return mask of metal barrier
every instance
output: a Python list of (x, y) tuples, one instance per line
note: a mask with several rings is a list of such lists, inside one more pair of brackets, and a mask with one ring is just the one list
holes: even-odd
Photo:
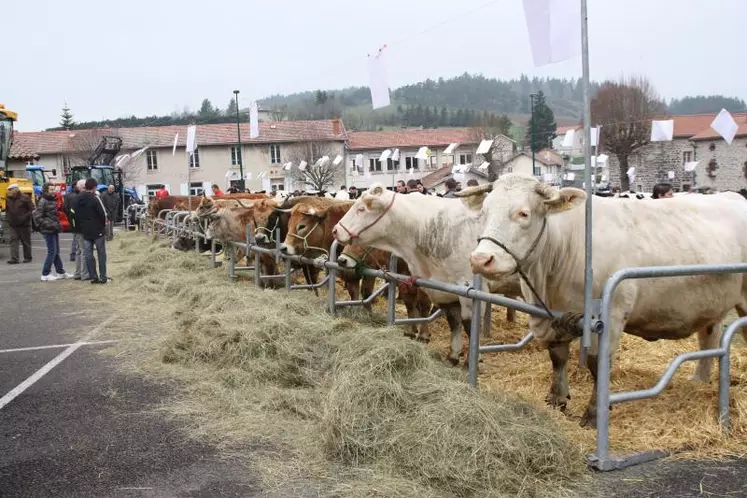
[(728, 399), (730, 360), (729, 353), (734, 334), (739, 329), (747, 325), (747, 318), (741, 318), (731, 324), (722, 336), (719, 348), (702, 350), (680, 354), (670, 364), (655, 386), (644, 390), (610, 393), (610, 316), (613, 293), (623, 280), (634, 279), (738, 273), (747, 273), (747, 264), (730, 264), (726, 265), (699, 265), (626, 268), (616, 272), (606, 281), (602, 295), (601, 318), (603, 330), (599, 338), (597, 376), (597, 440), (596, 453), (589, 457), (590, 464), (599, 470), (605, 471), (623, 468), (667, 456), (667, 451), (655, 450), (633, 454), (625, 457), (611, 458), (609, 454), (609, 413), (611, 404), (655, 397), (665, 389), (682, 363), (689, 361), (707, 358), (719, 358), (719, 419), (722, 426), (728, 429)]
[[(681, 354), (675, 358), (655, 386), (645, 390), (609, 393), (610, 378), (609, 333), (610, 310), (613, 292), (623, 280), (662, 277), (733, 273), (747, 273), (747, 264), (705, 265), (629, 268), (618, 271), (606, 281), (601, 302), (601, 319), (592, 322), (592, 332), (599, 335), (597, 390), (597, 452), (588, 456), (589, 464), (598, 470), (609, 471), (649, 461), (667, 455), (663, 450), (654, 450), (619, 458), (609, 457), (609, 405), (639, 399), (651, 398), (661, 393), (670, 382), (679, 366), (684, 362), (708, 357), (719, 358), (719, 420), (724, 430), (729, 428), (729, 401), (730, 349), (735, 333), (747, 325), (747, 317), (738, 319), (729, 326), (722, 336), (719, 348)], [(255, 252), (254, 283), (258, 285), (262, 278), (277, 278), (281, 275), (262, 276), (259, 267), (260, 254), (269, 254), (285, 262), (284, 276), (287, 290), (314, 289), (327, 285), (329, 289), (327, 307), (329, 313), (335, 315), (336, 309), (370, 303), (387, 289), (387, 326), (428, 322), (436, 318), (438, 314), (416, 319), (395, 319), (397, 281), (409, 280), (410, 276), (384, 270), (365, 268), (359, 271), (360, 275), (384, 279), (388, 283), (367, 298), (356, 301), (336, 301), (336, 273), (348, 270), (337, 262), (338, 241), (332, 244), (327, 261), (280, 253), (278, 236), (275, 249), (257, 245), (251, 231), (247, 229), (247, 243), (226, 242), (225, 246), (229, 253), (229, 277), (235, 280), (235, 263), (233, 252), (238, 247)], [(477, 387), (477, 369), (480, 353), (519, 350), (531, 342), (535, 336), (530, 332), (515, 344), (479, 346), (479, 334), (483, 317), (480, 312), (481, 303), (509, 308), (542, 318), (561, 318), (563, 312), (553, 311), (548, 314), (544, 309), (525, 302), (482, 291), (482, 277), (474, 275), (472, 285), (459, 285), (418, 278), (412, 285), (451, 294), (473, 300), (468, 357), (468, 384)], [(291, 285), (291, 262), (313, 266), (328, 271), (323, 282), (311, 285)], [(167, 232), (171, 219), (167, 214), (163, 222)], [(390, 261), (390, 268), (396, 268), (397, 258), (393, 255)], [(584, 318), (580, 318), (575, 326), (582, 331)]]

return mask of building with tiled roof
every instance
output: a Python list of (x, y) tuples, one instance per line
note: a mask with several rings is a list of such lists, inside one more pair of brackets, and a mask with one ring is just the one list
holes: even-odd
[[(231, 180), (239, 179), (239, 158), (243, 158), (243, 166), (247, 189), (291, 188), (292, 175), (283, 169), (283, 164), (293, 160), (295, 172), (301, 160), (312, 161), (308, 154), (329, 155), (333, 158), (339, 155), (344, 157), (347, 134), (341, 120), (259, 122), (259, 137), (250, 139), (249, 123), (241, 123), (240, 128), (242, 146), (238, 147), (238, 136), (236, 123), (196, 125), (196, 137), (198, 152), (189, 169), (185, 152), (187, 126), (170, 126), (31, 132), (15, 132), (10, 154), (8, 170), (23, 170), (27, 162), (32, 161), (63, 174), (72, 165), (84, 163), (103, 135), (117, 135), (123, 140), (122, 155), (147, 147), (146, 151), (128, 165), (125, 170), (126, 182), (137, 187), (142, 194), (151, 191), (163, 183), (172, 194), (183, 194), (199, 192), (213, 182), (225, 188)], [(340, 168), (340, 182), (344, 181), (344, 170)], [(173, 148), (176, 136), (176, 153)]]

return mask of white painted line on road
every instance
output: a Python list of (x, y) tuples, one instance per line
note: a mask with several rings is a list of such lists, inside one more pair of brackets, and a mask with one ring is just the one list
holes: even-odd
[(67, 344), (51, 345), (40, 346), (30, 347), (25, 347), (9, 349), (4, 349), (0, 350), (0, 354), (4, 353), (8, 353), (30, 351), (39, 350), (60, 348), (69, 347), (75, 345), (83, 346), (105, 344), (120, 342), (117, 340), (104, 340), (102, 341), (95, 341), (72, 343)]
[(0, 399), (0, 410), (38, 381), (56, 366), (62, 362), (113, 320), (115, 318), (111, 317), (106, 320), (97, 326), (83, 338), (79, 341), (71, 345), (61, 353), (20, 384)]

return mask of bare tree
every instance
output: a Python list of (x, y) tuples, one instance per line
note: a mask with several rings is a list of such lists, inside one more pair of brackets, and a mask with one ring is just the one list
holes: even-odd
[[(293, 147), (286, 155), (285, 160), (293, 163), (290, 175), (294, 181), (301, 182), (309, 189), (324, 192), (338, 181), (344, 181), (344, 164), (334, 165), (333, 162), (337, 154), (342, 152), (331, 143), (322, 141), (308, 141)], [(301, 161), (305, 161), (307, 165), (303, 172), (299, 168)], [(323, 165), (316, 163), (325, 156), (329, 158)]]
[(509, 118), (505, 115), (495, 119), (476, 119), (470, 130), (470, 135), (473, 141), (478, 143), (484, 140), (494, 140), (487, 153), (480, 154), (480, 159), (475, 159), (475, 165), (479, 166), (483, 161), (487, 161), (490, 165), (488, 169), (488, 180), (492, 182), (496, 180), (501, 172), (504, 163), (513, 155), (514, 150), (514, 142), (508, 139), (508, 133), (510, 132), (511, 122)]
[(602, 84), (599, 91), (591, 102), (592, 123), (602, 126), (601, 133), (600, 146), (616, 156), (619, 162), (621, 189), (626, 192), (630, 188), (627, 173), (629, 166), (628, 158), (633, 152), (649, 143), (651, 128), (651, 119), (666, 112), (666, 107), (650, 82), (644, 77), (623, 77), (618, 82), (608, 81)]
[[(94, 129), (76, 130), (71, 133), (70, 140), (71, 151), (67, 156), (70, 166), (88, 166), (90, 158), (105, 136), (110, 136), (121, 137), (118, 129), (102, 129), (98, 128)], [(137, 182), (144, 169), (145, 154), (141, 154), (140, 156), (133, 159), (124, 159), (118, 166), (122, 173), (123, 182), (129, 184), (133, 184)], [(147, 147), (148, 143), (142, 143), (139, 148)], [(110, 165), (115, 168), (114, 160)], [(130, 154), (136, 151), (132, 150)]]

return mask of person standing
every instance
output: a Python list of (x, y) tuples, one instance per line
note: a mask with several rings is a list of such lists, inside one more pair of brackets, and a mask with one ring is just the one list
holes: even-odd
[[(78, 198), (75, 206), (76, 222), (82, 234), (84, 241), (84, 253), (91, 284), (105, 284), (108, 280), (106, 272), (105, 230), (106, 226), (106, 213), (102, 202), (96, 194), (97, 181), (92, 178), (88, 178), (85, 183), (85, 188)], [(96, 261), (93, 252), (95, 246), (98, 259), (98, 275), (96, 269)]]
[[(72, 278), (74, 275), (66, 273), (60, 255), (59, 234), (61, 230), (57, 206), (57, 200), (54, 191), (54, 185), (50, 183), (45, 183), (42, 187), (42, 194), (39, 200), (36, 208), (32, 216), (37, 227), (44, 237), (47, 249), (47, 254), (43, 265), (41, 281), (53, 281), (62, 278)], [(52, 265), (54, 265), (57, 275), (51, 275), (51, 271)]]
[(10, 259), (6, 262), (9, 264), (19, 264), (19, 242), (22, 244), (24, 257), (23, 262), (27, 263), (32, 261), (31, 242), (31, 219), (33, 211), (33, 206), (29, 196), (20, 192), (19, 186), (15, 183), (8, 186), (8, 194), (6, 200), (7, 216), (7, 220), (10, 232)]
[(225, 194), (224, 193), (217, 184), (213, 184), (211, 188), (214, 197), (215, 196), (222, 196)]
[(109, 241), (113, 240), (114, 234), (113, 227), (119, 205), (119, 196), (115, 193), (115, 189), (114, 185), (109, 185), (107, 191), (102, 193), (100, 197), (107, 213), (108, 221), (106, 228), (106, 240)]
[(161, 185), (160, 189), (157, 190), (155, 194), (155, 199), (160, 199), (169, 196), (169, 193), (165, 186), (166, 185)]
[(446, 191), (443, 195), (443, 198), (454, 198), (455, 194), (457, 190), (457, 182), (452, 178), (448, 178), (445, 182)]
[(76, 263), (73, 278), (76, 280), (81, 280), (85, 281), (90, 279), (87, 265), (84, 254), (84, 241), (79, 224), (76, 218), (76, 206), (80, 195), (85, 188), (85, 180), (79, 180), (69, 194), (65, 196), (65, 207), (70, 223), (70, 230), (73, 235), (73, 244), (75, 252), (73, 261)]
[(342, 185), (339, 190), (335, 195), (335, 199), (340, 200), (349, 200), (350, 198), (349, 194), (345, 185)]

